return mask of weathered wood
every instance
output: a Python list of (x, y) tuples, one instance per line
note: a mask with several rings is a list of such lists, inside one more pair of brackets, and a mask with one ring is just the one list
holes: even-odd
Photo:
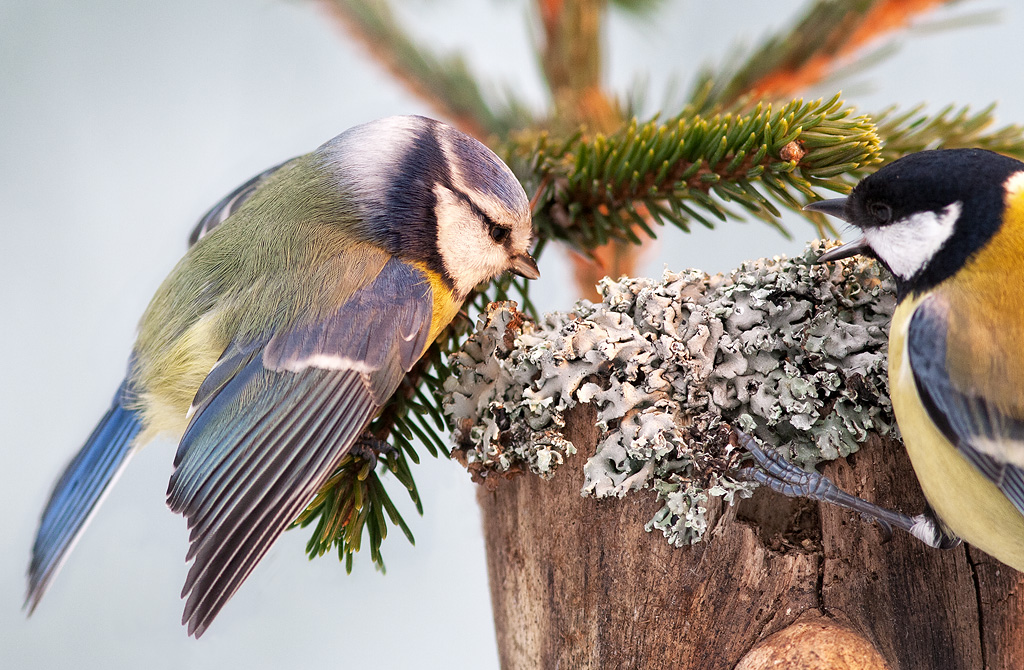
[(1020, 573), (1002, 564), (980, 551), (969, 548), (968, 553), (974, 566), (978, 588), (982, 628), (982, 651), (987, 667), (996, 670), (1018, 670), (1024, 667), (1024, 613), (1024, 593)]
[[(976, 590), (964, 547), (944, 551), (933, 549), (899, 531), (887, 543), (879, 527), (832, 506), (822, 506), (819, 510), (822, 522), (824, 556), (821, 605), (826, 612), (841, 612), (872, 639), (885, 658), (898, 668), (974, 669), (983, 667)], [(823, 471), (847, 492), (889, 507), (916, 512), (924, 508), (924, 500), (902, 445), (873, 437), (849, 462), (837, 461), (828, 465)]]
[[(480, 489), (499, 652), (503, 668), (644, 668), (731, 669), (761, 641), (761, 654), (791, 651), (795, 640), (826, 640), (828, 631), (861, 642), (863, 664), (845, 667), (960, 670), (1021, 668), (1024, 655), (1024, 576), (979, 553), (962, 549), (934, 551), (900, 533), (887, 543), (877, 528), (844, 511), (786, 499), (765, 490), (737, 508), (715, 509), (711, 541), (679, 550), (642, 528), (659, 507), (651, 496), (633, 495), (619, 501), (581, 498), (583, 456), (575, 456), (549, 482), (528, 475), (501, 482), (494, 490)], [(833, 463), (825, 469), (847, 491), (903, 509), (918, 510), (924, 503), (900, 444), (876, 438), (869, 441), (850, 463)], [(578, 406), (567, 415), (566, 436), (585, 453), (597, 442), (594, 413), (588, 406)], [(821, 654), (812, 653), (802, 666), (797, 655), (787, 657), (786, 668), (819, 668)]]

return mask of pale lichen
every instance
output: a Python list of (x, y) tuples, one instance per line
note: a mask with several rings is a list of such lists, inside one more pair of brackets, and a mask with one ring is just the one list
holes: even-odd
[(726, 440), (729, 425), (741, 428), (805, 467), (854, 452), (871, 432), (884, 434), (894, 429), (886, 375), (887, 329), (895, 302), (892, 284), (872, 261), (856, 259), (824, 266), (812, 264), (822, 248), (813, 242), (801, 257), (764, 259), (746, 263), (732, 273), (710, 277), (700, 271), (665, 272), (661, 281), (642, 279), (603, 280), (599, 305), (581, 301), (572, 312), (546, 315), (541, 323), (524, 322), (512, 303), (496, 303), (481, 317), (477, 331), (451, 360), (453, 375), (446, 381), (444, 407), (453, 427), (456, 452), (478, 480), (493, 474), (524, 469), (549, 477), (577, 448), (562, 435), (565, 412), (579, 402), (594, 405), (601, 439), (585, 463), (583, 494), (605, 497), (651, 487), (664, 505), (646, 527), (660, 530), (676, 546), (700, 541), (707, 527), (706, 505), (711, 495), (730, 501), (749, 495), (753, 485), (732, 476), (739, 456)]

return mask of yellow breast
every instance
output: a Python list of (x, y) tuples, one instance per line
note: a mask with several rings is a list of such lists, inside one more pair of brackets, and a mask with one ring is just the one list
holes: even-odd
[(448, 287), (441, 275), (429, 269), (424, 264), (415, 264), (417, 268), (423, 272), (430, 281), (433, 298), (433, 314), (427, 347), (437, 338), (440, 333), (454, 318), (463, 304), (463, 300), (458, 298)]
[(901, 302), (894, 314), (890, 335), (889, 358), (890, 388), (894, 410), (912, 464), (926, 498), (939, 517), (961, 538), (1014, 568), (1024, 572), (1024, 518), (1002, 492), (967, 461), (945, 437), (930, 418), (920, 398), (907, 355), (907, 332), (912, 314), (921, 301), (921, 297), (912, 297)]

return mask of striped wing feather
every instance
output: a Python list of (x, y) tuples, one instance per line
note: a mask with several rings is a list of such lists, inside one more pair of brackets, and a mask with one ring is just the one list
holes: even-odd
[(295, 520), (425, 349), (431, 320), (432, 300), (429, 282), (418, 269), (392, 258), (369, 286), (357, 292), (328, 319), (275, 333), (261, 343), (230, 346), (193, 403), (195, 414), (179, 445), (168, 490), (168, 506), (185, 516), (191, 532), (187, 560), (193, 560), (181, 595), (187, 598), (183, 618), (189, 633), (200, 637), (279, 535)]

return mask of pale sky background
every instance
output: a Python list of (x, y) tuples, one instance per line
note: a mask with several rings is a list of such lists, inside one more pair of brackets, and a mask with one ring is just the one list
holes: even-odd
[[(497, 668), (479, 515), (469, 477), (457, 464), (428, 457), (415, 471), (427, 513), (419, 518), (407, 503), (403, 508), (418, 540), (413, 548), (397, 532), (383, 546), (389, 574), (381, 576), (362, 555), (350, 577), (333, 557), (307, 562), (304, 530), (286, 533), (198, 643), (179, 626), (186, 540), (185, 523), (163, 506), (173, 444), (154, 442), (129, 467), (31, 620), (23, 616), (24, 573), (37, 521), (55, 478), (103, 413), (123, 373), (135, 325), (155, 288), (184, 251), (186, 237), (197, 217), (234, 186), (268, 166), (313, 148), (352, 125), (385, 115), (431, 111), (393, 82), (311, 2), (295, 0), (141, 2), (113, 1), (0, 0), (0, 228), (5, 242), (0, 270), (0, 351), (6, 351), (0, 410), (0, 668), (275, 668), (280, 667)], [(953, 13), (1003, 8), (998, 24), (941, 32), (921, 31), (880, 66), (843, 83), (850, 99), (869, 112), (890, 104), (998, 103), (1001, 121), (1024, 123), (1024, 88), (1017, 73), (1024, 58), (1024, 6), (1009, 2), (964, 2)], [(685, 91), (697, 63), (723, 60), (737, 38), (752, 40), (789, 21), (804, 3), (793, 0), (707, 2), (666, 1), (653, 23), (613, 14), (608, 30), (608, 82), (619, 91), (646, 77), (655, 106), (674, 78)], [(544, 98), (529, 47), (525, 0), (409, 0), (402, 15), (424, 41), (465, 51), (474, 70), (492, 82), (507, 82), (538, 107)], [(795, 219), (789, 241), (760, 223), (724, 225), (716, 232), (666, 233), (644, 272), (658, 276), (664, 266), (722, 271), (748, 258), (798, 252), (813, 230)], [(542, 263), (544, 308), (569, 308), (574, 298), (556, 253)]]

